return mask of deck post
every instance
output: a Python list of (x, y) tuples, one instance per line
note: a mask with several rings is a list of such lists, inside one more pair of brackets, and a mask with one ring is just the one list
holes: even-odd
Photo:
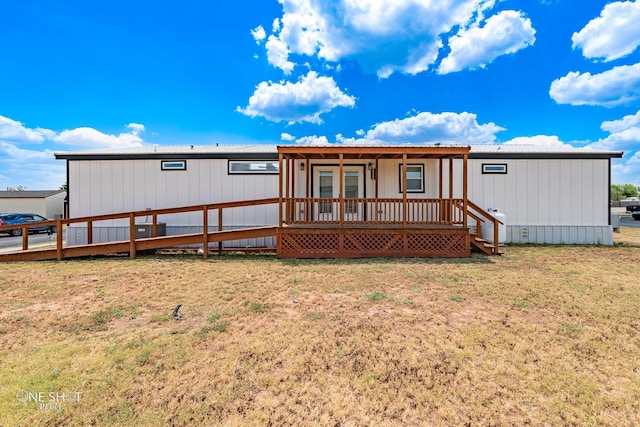
[(344, 157), (343, 153), (339, 153), (339, 210), (340, 208), (339, 217), (340, 227), (343, 227), (344, 219), (344, 195), (343, 191), (344, 181), (344, 167), (343, 160), (344, 162)]
[[(219, 207), (218, 210), (218, 232), (224, 231), (223, 230), (223, 212), (221, 207)], [(223, 249), (223, 245), (222, 241), (218, 241), (218, 254), (221, 255)]]
[(28, 250), (28, 229), (27, 227), (23, 227), (22, 230), (22, 250), (24, 251)]
[(283, 182), (282, 183), (283, 165), (283, 154), (279, 152), (279, 201), (278, 205), (279, 219), (279, 227), (282, 228), (283, 222), (282, 220), (283, 216), (283, 190), (282, 186)]
[(136, 230), (135, 221), (135, 213), (131, 212), (129, 215), (130, 229), (130, 237), (129, 235), (130, 241), (130, 259), (135, 259), (136, 255), (136, 251), (135, 234)]
[(290, 164), (290, 160), (289, 156), (285, 157), (285, 162), (284, 166), (286, 170), (285, 181), (285, 220), (286, 224), (290, 222), (290, 205), (289, 207), (290, 201), (290, 173), (291, 173), (289, 165)]
[(63, 259), (63, 250), (62, 246), (63, 240), (63, 235), (62, 220), (58, 219), (56, 222), (56, 240), (57, 260), (60, 261)]
[(449, 194), (448, 192), (449, 198), (449, 203), (447, 219), (447, 223), (451, 224), (453, 221), (453, 179), (454, 174), (453, 173), (453, 158), (451, 155), (449, 158)]
[(309, 222), (311, 219), (311, 207), (312, 205), (309, 199), (310, 197), (310, 175), (311, 177), (310, 168), (310, 162), (309, 158), (304, 159), (306, 163), (305, 172), (305, 182), (306, 188), (305, 197), (306, 201), (304, 209), (305, 209), (305, 214), (304, 218), (305, 222)]
[(443, 160), (441, 157), (439, 160), (439, 198), (440, 202), (438, 218), (438, 222), (442, 222), (443, 220), (444, 203), (443, 202)]
[(464, 153), (463, 158), (463, 226), (466, 230), (468, 223), (468, 214), (467, 209), (468, 209), (467, 205), (468, 199), (467, 189), (468, 167), (468, 155)]
[(87, 244), (92, 244), (93, 242), (93, 221), (89, 220), (88, 222), (87, 220)]
[(157, 237), (157, 214), (154, 213), (152, 216), (152, 237)]
[(203, 208), (203, 259), (207, 259), (208, 257), (208, 206), (205, 205)]
[(403, 153), (402, 161), (403, 163), (403, 169), (402, 167), (403, 172), (402, 177), (403, 199), (403, 229), (405, 229), (407, 225), (407, 211), (408, 213), (407, 206), (407, 154)]

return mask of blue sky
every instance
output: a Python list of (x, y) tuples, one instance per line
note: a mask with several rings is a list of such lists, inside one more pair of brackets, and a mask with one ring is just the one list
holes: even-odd
[(453, 144), (505, 143), (510, 144), (567, 145), (625, 152), (624, 159), (614, 161), (613, 182), (640, 185), (640, 1), (550, 0), (300, 0), (221, 1), (199, 0), (163, 1), (10, 0), (3, 2), (0, 18), (0, 152), (0, 188), (23, 186), (30, 190), (58, 188), (65, 180), (65, 162), (54, 160), (53, 152), (121, 148), (144, 145), (267, 143), (378, 143), (437, 142)]

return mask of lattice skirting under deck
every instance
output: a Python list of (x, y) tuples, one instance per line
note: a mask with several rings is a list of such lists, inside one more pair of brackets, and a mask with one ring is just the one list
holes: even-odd
[(278, 238), (278, 256), (284, 258), (356, 258), (379, 257), (466, 257), (470, 256), (470, 239), (468, 231), (460, 228), (430, 230), (432, 229), (379, 230), (359, 229), (288, 229), (284, 228), (279, 231)]

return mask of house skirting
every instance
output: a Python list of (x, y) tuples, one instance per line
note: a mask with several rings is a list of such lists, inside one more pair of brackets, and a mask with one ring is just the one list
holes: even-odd
[(588, 226), (540, 225), (506, 225), (506, 243), (519, 244), (582, 244), (613, 245), (613, 227), (609, 225), (595, 226), (594, 225)]
[(381, 257), (470, 257), (470, 236), (468, 230), (458, 227), (449, 227), (427, 228), (422, 227), (408, 228), (392, 228), (388, 227), (370, 228), (347, 228), (329, 227), (323, 228), (283, 227), (278, 230), (278, 240), (277, 253), (280, 258), (358, 258)]

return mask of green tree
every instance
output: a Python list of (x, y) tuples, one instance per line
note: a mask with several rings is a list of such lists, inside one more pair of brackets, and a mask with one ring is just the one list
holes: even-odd
[(619, 201), (626, 198), (633, 197), (638, 197), (640, 193), (638, 189), (639, 188), (632, 184), (624, 184), (620, 185), (614, 184), (611, 187), (611, 197), (613, 201)]
[(68, 189), (68, 185), (69, 184), (66, 183), (62, 184), (59, 188), (59, 190), (63, 191), (67, 191)]
[(638, 189), (635, 185), (631, 184), (624, 184), (622, 187), (622, 192), (624, 196), (623, 198), (634, 197), (638, 197)]
[(6, 187), (6, 191), (26, 191), (27, 189), (27, 187), (25, 186), (19, 185), (16, 187)]

